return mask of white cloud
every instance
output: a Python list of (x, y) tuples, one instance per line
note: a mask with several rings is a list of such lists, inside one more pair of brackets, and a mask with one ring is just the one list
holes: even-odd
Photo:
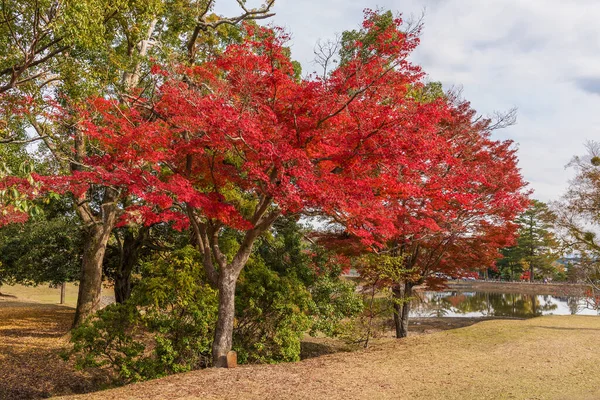
[[(542, 200), (557, 199), (563, 191), (572, 172), (563, 168), (573, 155), (584, 153), (583, 142), (600, 137), (600, 24), (600, 2), (595, 0), (406, 0), (401, 2), (390, 0), (277, 0), (274, 10), (278, 14), (271, 20), (274, 24), (286, 27), (293, 35), (292, 56), (301, 61), (305, 70), (312, 71), (313, 47), (318, 38), (331, 38), (337, 33), (360, 26), (363, 8), (382, 8), (402, 12), (406, 15), (417, 14), (426, 7), (425, 27), (421, 43), (413, 57), (414, 62), (422, 65), (431, 80), (441, 80), (445, 86), (463, 85), (464, 95), (480, 113), (486, 114), (516, 106), (520, 109), (517, 125), (496, 133), (498, 139), (511, 139), (519, 144), (519, 155), (522, 172), (535, 191), (534, 196)], [(235, 0), (217, 0), (218, 12), (230, 15), (236, 11)], [(249, 0), (249, 6), (257, 6), (261, 1)]]

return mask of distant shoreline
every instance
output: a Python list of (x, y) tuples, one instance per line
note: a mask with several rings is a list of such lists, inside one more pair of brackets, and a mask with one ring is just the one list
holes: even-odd
[(460, 281), (450, 281), (446, 282), (448, 289), (452, 290), (465, 292), (470, 291), (493, 292), (543, 295), (564, 296), (585, 296), (590, 286), (583, 284), (559, 283), (544, 283), (489, 281), (475, 280), (477, 281)]

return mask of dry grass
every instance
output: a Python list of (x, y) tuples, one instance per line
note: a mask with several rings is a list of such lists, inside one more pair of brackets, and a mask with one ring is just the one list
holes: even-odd
[[(4, 285), (0, 287), (0, 292), (4, 295), (13, 296), (22, 301), (29, 301), (50, 304), (59, 304), (60, 300), (60, 287), (56, 288), (52, 288), (45, 284), (37, 286), (9, 285)], [(65, 305), (75, 307), (77, 301), (78, 287), (71, 283), (68, 283), (66, 288)]]
[[(67, 345), (68, 332), (72, 321), (74, 310), (70, 307), (40, 303), (45, 301), (54, 303), (58, 301), (57, 290), (43, 286), (33, 287), (15, 286), (3, 286), (2, 291), (9, 296), (0, 296), (0, 400), (29, 399), (45, 398), (54, 395), (89, 392), (97, 389), (106, 382), (101, 376), (93, 376), (74, 371), (72, 365), (64, 362), (59, 356), (60, 351)], [(327, 354), (355, 350), (357, 346), (348, 346), (339, 340), (307, 337), (302, 346), (303, 358), (310, 358)], [(476, 319), (455, 318), (439, 320), (429, 319), (412, 321), (411, 334), (429, 333), (475, 323)], [(77, 286), (71, 286), (66, 293), (76, 293)], [(74, 304), (74, 295), (70, 300)]]
[(72, 323), (74, 310), (68, 307), (30, 302), (26, 302), (10, 297), (2, 296), (0, 300), (0, 400), (38, 399), (54, 395), (87, 392), (98, 386), (91, 377), (74, 371), (73, 367), (59, 358), (59, 353), (67, 342), (66, 336)]
[[(47, 284), (42, 284), (37, 286), (11, 285), (4, 285), (0, 287), (0, 293), (6, 297), (15, 297), (22, 301), (50, 304), (60, 304), (60, 287), (56, 288), (52, 288)], [(65, 305), (72, 307), (76, 306), (79, 287), (72, 283), (67, 283), (65, 295)], [(109, 304), (114, 302), (114, 295), (112, 287), (102, 287), (102, 304)]]
[[(479, 320), (463, 318), (415, 320), (410, 329), (414, 335), (405, 340), (380, 339), (367, 351), (345, 352), (348, 348), (328, 339), (306, 340), (303, 346), (304, 355), (311, 358), (299, 363), (242, 367), (232, 370), (203, 370), (107, 391), (66, 397), (71, 400), (116, 399), (358, 399), (366, 398), (387, 399), (600, 399), (600, 375), (596, 374), (600, 351), (600, 318), (580, 316), (549, 316), (528, 320), (503, 320), (487, 321), (459, 329), (449, 329), (473, 324)], [(22, 300), (58, 302), (58, 290), (39, 287), (35, 289), (3, 286), (2, 293), (17, 294), (20, 298), (0, 297), (0, 400), (32, 399), (86, 392), (99, 387), (102, 382), (89, 375), (73, 371), (73, 367), (59, 358), (58, 353), (68, 343), (66, 338), (73, 314), (73, 308)], [(320, 357), (316, 356), (333, 351), (341, 352)], [(74, 297), (77, 287), (70, 287)]]
[(98, 393), (67, 397), (71, 400), (80, 399), (187, 399), (379, 399), (600, 399), (600, 375), (596, 373), (600, 355), (600, 318), (581, 316), (549, 316), (527, 320), (505, 320), (485, 321), (469, 327), (426, 335), (417, 335), (400, 341), (386, 340), (365, 351), (333, 354), (290, 364), (247, 366), (231, 370), (212, 369), (184, 374)]

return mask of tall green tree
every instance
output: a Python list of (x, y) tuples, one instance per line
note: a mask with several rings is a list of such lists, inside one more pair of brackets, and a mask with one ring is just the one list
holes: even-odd
[(503, 258), (497, 261), (497, 265), (500, 269), (501, 275), (507, 276), (514, 279), (519, 272), (528, 271), (529, 282), (533, 282), (537, 273), (544, 275), (550, 274), (554, 268), (553, 263), (558, 259), (560, 246), (553, 229), (555, 218), (554, 214), (545, 203), (533, 199), (530, 206), (514, 221), (519, 225), (516, 245), (502, 250)]

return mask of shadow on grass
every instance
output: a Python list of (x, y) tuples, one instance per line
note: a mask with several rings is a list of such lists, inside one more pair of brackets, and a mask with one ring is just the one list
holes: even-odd
[(600, 329), (598, 328), (575, 328), (561, 327), (557, 327), (543, 326), (536, 325), (531, 327), (537, 328), (555, 330), (574, 331), (600, 331)]

